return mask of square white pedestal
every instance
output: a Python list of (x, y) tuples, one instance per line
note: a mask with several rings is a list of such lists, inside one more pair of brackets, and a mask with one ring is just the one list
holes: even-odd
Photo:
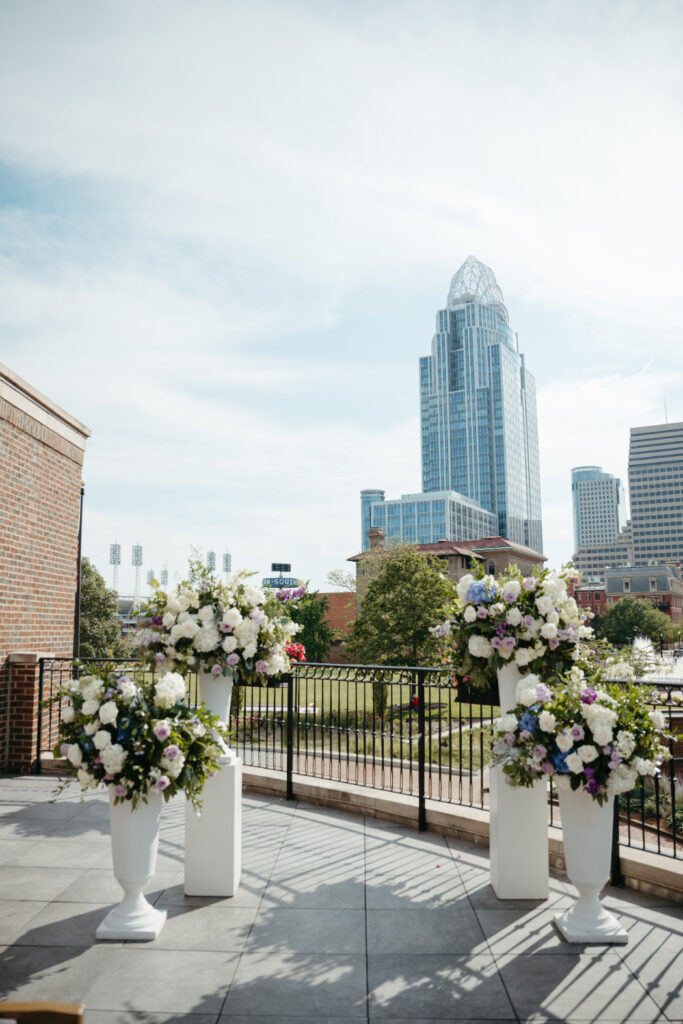
[(549, 870), (547, 784), (543, 779), (529, 789), (508, 787), (501, 768), (497, 767), (490, 771), (490, 874), (492, 887), (499, 899), (547, 899), (549, 894)]
[(222, 765), (221, 770), (206, 782), (202, 795), (202, 809), (200, 817), (188, 801), (186, 808), (185, 860), (185, 895), (192, 896), (230, 897), (235, 895), (239, 886), (241, 871), (241, 822), (242, 764), (240, 759), (231, 754), (231, 761)]

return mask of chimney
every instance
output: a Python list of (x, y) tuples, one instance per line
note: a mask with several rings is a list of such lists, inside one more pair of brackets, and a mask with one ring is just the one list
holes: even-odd
[(368, 536), (370, 543), (370, 551), (383, 550), (384, 548), (384, 542), (386, 535), (379, 527), (372, 527), (368, 532)]

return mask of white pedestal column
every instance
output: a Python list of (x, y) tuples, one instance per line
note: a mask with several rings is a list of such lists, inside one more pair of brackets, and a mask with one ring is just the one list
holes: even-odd
[[(188, 801), (186, 807), (185, 868), (184, 892), (189, 896), (231, 897), (235, 895), (239, 886), (241, 871), (241, 818), (242, 762), (232, 751), (223, 744), (224, 751), (220, 759), (221, 769), (213, 778), (207, 780), (202, 793), (202, 810), (199, 816)], [(200, 695), (209, 710), (228, 722), (233, 680), (199, 672)]]
[(608, 878), (611, 853), (614, 796), (601, 806), (588, 794), (580, 790), (561, 790), (559, 795), (566, 866), (569, 879), (580, 894), (574, 906), (564, 913), (555, 915), (555, 923), (565, 939), (570, 942), (602, 944), (626, 944), (629, 936), (617, 919), (600, 904), (599, 895)]
[[(530, 789), (511, 787), (506, 783), (502, 768), (497, 767), (490, 770), (490, 874), (492, 887), (499, 899), (547, 899), (549, 892), (549, 862), (548, 839), (547, 782), (542, 779)], [(515, 691), (521, 675), (516, 665), (512, 664), (498, 670), (498, 679), (501, 713), (509, 712), (515, 705)]]

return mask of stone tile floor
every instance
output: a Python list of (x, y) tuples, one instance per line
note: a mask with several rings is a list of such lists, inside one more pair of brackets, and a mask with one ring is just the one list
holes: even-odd
[(75, 788), (50, 804), (55, 780), (42, 777), (0, 777), (0, 994), (1, 998), (84, 1001), (87, 1024), (219, 1024), (276, 1024), (351, 1024), (369, 1021), (439, 1024), (446, 1021), (611, 1022), (683, 1022), (683, 908), (655, 898), (608, 887), (604, 899), (630, 932), (626, 947), (573, 946), (562, 941), (553, 924), (553, 913), (569, 905), (572, 889), (563, 877), (553, 878), (549, 901), (498, 901), (488, 884), (488, 851), (468, 844), (302, 804), (244, 795), (243, 879), (238, 895), (231, 899), (186, 898), (183, 894), (183, 803), (177, 800), (164, 807), (158, 870), (149, 887), (149, 898), (170, 913), (159, 939), (150, 943), (104, 943), (95, 941), (95, 928), (121, 894), (110, 868), (107, 796), (91, 792), (82, 803)]

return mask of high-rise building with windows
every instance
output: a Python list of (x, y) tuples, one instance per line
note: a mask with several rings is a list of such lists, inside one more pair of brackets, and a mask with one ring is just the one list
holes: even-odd
[(683, 562), (683, 422), (631, 428), (628, 471), (634, 556), (634, 565), (639, 566)]
[(575, 550), (590, 545), (608, 544), (616, 539), (626, 522), (624, 489), (619, 478), (605, 472), (598, 466), (580, 466), (572, 469), (571, 473), (574, 543)]
[[(437, 313), (431, 353), (419, 360), (420, 383), (422, 495), (407, 495), (392, 504), (391, 519), (383, 497), (369, 501), (369, 491), (362, 492), (363, 548), (369, 548), (368, 528), (378, 525), (390, 536), (410, 540), (400, 532), (414, 522), (417, 543), (471, 539), (482, 525), (491, 524), (494, 533), (539, 552), (542, 548), (540, 478), (534, 377), (527, 371), (516, 334), (511, 330), (502, 294), (492, 270), (470, 255), (451, 281), (446, 307)], [(442, 515), (431, 510), (427, 537), (427, 513), (423, 513), (421, 534), (417, 501), (420, 497), (424, 506), (432, 498), (443, 504)], [(406, 504), (410, 509), (392, 507)]]

